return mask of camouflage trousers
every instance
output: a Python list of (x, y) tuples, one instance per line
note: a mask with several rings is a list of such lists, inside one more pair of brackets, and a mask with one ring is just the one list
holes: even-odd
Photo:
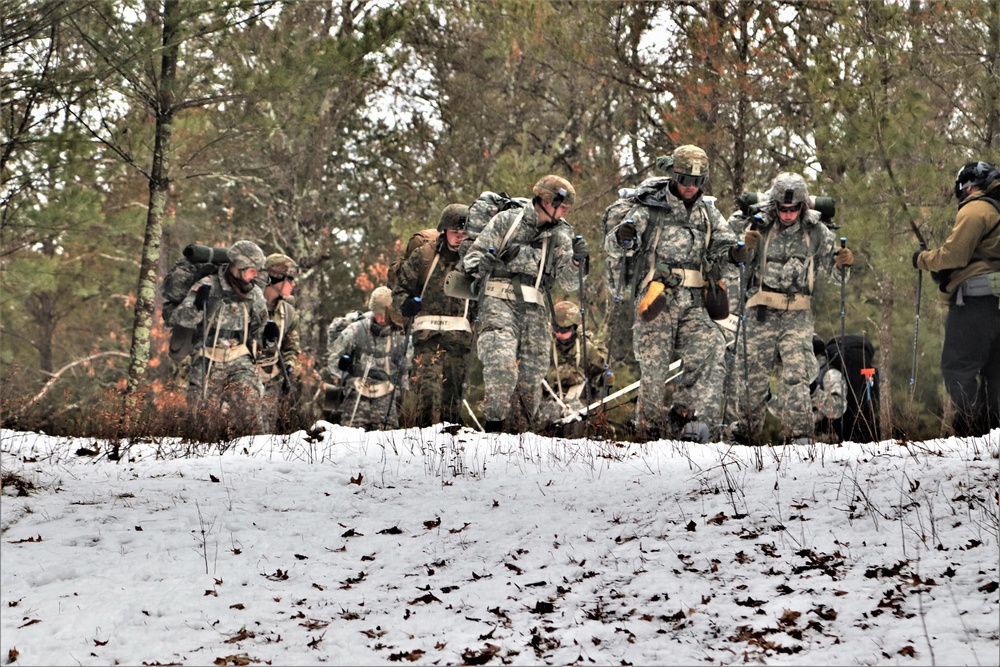
[(249, 356), (240, 357), (225, 363), (214, 363), (203, 357), (196, 356), (191, 358), (188, 376), (187, 403), (191, 418), (205, 423), (223, 420), (231, 424), (233, 431), (240, 433), (262, 433), (264, 429), (263, 402), (264, 391), (254, 364)]
[[(684, 287), (673, 290), (673, 301), (651, 322), (645, 323), (636, 314), (634, 328), (634, 352), (640, 366), (641, 378), (638, 408), (638, 425), (640, 429), (667, 437), (676, 436), (668, 419), (671, 404), (695, 410), (698, 420), (708, 425), (713, 436), (717, 437), (724, 378), (724, 338), (718, 327), (709, 317), (702, 304), (700, 291)], [(669, 365), (676, 357), (683, 360), (683, 374), (675, 382), (672, 401), (668, 401), (665, 383)]]
[[(469, 348), (469, 339), (463, 343), (448, 340), (449, 336), (436, 336), (426, 341), (414, 341), (414, 355), (411, 368), (410, 387), (415, 400), (408, 408), (414, 411), (414, 415), (406, 415), (403, 420), (406, 425), (422, 427), (443, 422), (462, 424), (462, 392), (465, 379)], [(471, 338), (465, 333), (464, 338)]]
[[(809, 386), (818, 373), (818, 367), (812, 345), (814, 329), (813, 316), (811, 310), (796, 310), (782, 311), (755, 305), (747, 310), (747, 371), (745, 380), (741, 372), (735, 374), (734, 390), (739, 408), (740, 430), (752, 438), (759, 436), (763, 427), (770, 389), (770, 380), (774, 369), (780, 366), (778, 386), (781, 393), (780, 416), (784, 438), (814, 437), (813, 407)], [(742, 350), (737, 354), (738, 368), (742, 369)], [(763, 321), (758, 320), (760, 310), (766, 310)]]
[(368, 430), (394, 429), (398, 427), (398, 405), (397, 401), (400, 397), (398, 389), (394, 397), (392, 393), (378, 398), (370, 398), (359, 394), (353, 388), (349, 388), (346, 393), (341, 408), (340, 423), (346, 426)]
[[(477, 344), (477, 351), (483, 367), (485, 393), (480, 405), (486, 421), (506, 421), (521, 431), (532, 428), (541, 399), (542, 383), (549, 367), (551, 352), (551, 336), (547, 307), (538, 304), (514, 302), (492, 297), (484, 297), (480, 307), (480, 331)], [(515, 414), (508, 414), (514, 402)]]

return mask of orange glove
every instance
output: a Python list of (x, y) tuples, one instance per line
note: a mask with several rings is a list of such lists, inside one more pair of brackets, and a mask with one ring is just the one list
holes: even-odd
[(853, 252), (848, 248), (845, 247), (838, 249), (835, 260), (835, 265), (838, 269), (846, 267), (850, 267), (853, 263)]
[(640, 302), (638, 308), (639, 316), (642, 321), (647, 323), (651, 322), (664, 310), (667, 305), (667, 296), (664, 283), (657, 281), (652, 281), (648, 286), (645, 294)]

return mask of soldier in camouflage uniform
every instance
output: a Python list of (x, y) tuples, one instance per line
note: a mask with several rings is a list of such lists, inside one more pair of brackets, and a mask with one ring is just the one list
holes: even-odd
[(799, 174), (781, 172), (773, 181), (766, 204), (760, 209), (761, 229), (745, 231), (744, 242), (754, 255), (748, 264), (746, 315), (747, 377), (736, 373), (735, 391), (741, 422), (737, 430), (741, 436), (758, 445), (763, 426), (772, 370), (781, 363), (780, 385), (783, 393), (781, 421), (785, 442), (811, 443), (814, 438), (813, 413), (809, 387), (818, 370), (812, 346), (814, 325), (811, 302), (816, 276), (821, 274), (837, 283), (853, 262), (853, 255), (849, 248), (838, 249), (836, 236), (820, 219), (820, 213), (809, 208), (806, 182)]
[(334, 340), (329, 342), (328, 356), (331, 366), (331, 373), (336, 374), (338, 370), (346, 373), (343, 402), (341, 408), (341, 422), (348, 426), (366, 429), (396, 428), (398, 424), (398, 409), (395, 399), (401, 389), (393, 385), (400, 378), (399, 365), (406, 352), (405, 347), (406, 338), (402, 331), (394, 327), (389, 315), (392, 304), (392, 291), (385, 286), (374, 289), (368, 303), (369, 311), (359, 320), (351, 324)]
[(404, 426), (427, 426), (441, 422), (462, 423), (462, 389), (472, 338), (472, 328), (469, 317), (469, 300), (450, 297), (444, 294), (445, 276), (456, 267), (459, 260), (459, 248), (467, 236), (465, 231), (470, 207), (460, 204), (451, 204), (443, 210), (437, 227), (438, 239), (415, 250), (402, 265), (393, 295), (394, 305), (406, 321), (412, 336), (413, 356), (410, 379), (415, 402), (415, 415), (404, 415)]
[(583, 437), (586, 426), (585, 420), (578, 420), (557, 428), (555, 422), (567, 415), (584, 409), (588, 400), (592, 402), (602, 396), (605, 390), (613, 384), (613, 375), (607, 370), (607, 350), (604, 344), (593, 340), (591, 332), (586, 332), (586, 360), (580, 333), (581, 315), (579, 307), (571, 301), (562, 301), (554, 305), (554, 315), (551, 363), (545, 379), (546, 385), (539, 411), (539, 432), (570, 438)]
[(260, 248), (252, 241), (240, 240), (228, 250), (229, 263), (221, 265), (217, 272), (199, 279), (181, 303), (170, 315), (170, 325), (194, 329), (194, 339), (199, 345), (191, 357), (188, 379), (187, 403), (195, 419), (209, 419), (223, 413), (236, 431), (259, 433), (262, 429), (261, 402), (263, 387), (257, 374), (255, 360), (262, 348), (262, 330), (267, 318), (267, 307), (261, 288), (253, 282), (264, 266), (265, 258)]
[(301, 351), (298, 316), (293, 303), (292, 292), (295, 286), (298, 269), (297, 263), (286, 255), (275, 253), (266, 257), (264, 269), (268, 283), (263, 291), (268, 310), (268, 315), (277, 336), (277, 342), (264, 341), (268, 344), (257, 359), (258, 373), (264, 386), (269, 408), (279, 422), (284, 421), (284, 417), (293, 406), (301, 390), (301, 366), (299, 358)]
[[(635, 276), (626, 288), (635, 305), (633, 352), (640, 365), (641, 381), (637, 419), (638, 436), (647, 440), (685, 437), (685, 433), (696, 433), (701, 441), (718, 433), (724, 377), (724, 337), (707, 313), (702, 300), (705, 273), (711, 265), (736, 259), (737, 240), (714, 205), (714, 198), (704, 196), (701, 188), (708, 176), (708, 157), (698, 146), (687, 145), (676, 148), (672, 156), (671, 177), (645, 180), (637, 203), (624, 220), (608, 230), (604, 243), (609, 259), (609, 272), (619, 276), (627, 252), (636, 265)], [(673, 394), (673, 408), (667, 404), (665, 380), (668, 366), (675, 358), (683, 358), (684, 372)], [(692, 418), (703, 423), (684, 429)]]
[(516, 207), (502, 212), (493, 217), (471, 247), (462, 262), (464, 271), (476, 278), (477, 289), (481, 289), (477, 351), (483, 366), (485, 393), (481, 406), (487, 431), (495, 432), (511, 427), (522, 433), (533, 426), (541, 399), (542, 383), (549, 366), (551, 338), (548, 299), (556, 283), (568, 291), (579, 287), (579, 266), (586, 266), (589, 260), (584, 238), (574, 239), (574, 230), (563, 218), (576, 197), (573, 186), (560, 176), (546, 175), (535, 184), (530, 206)]

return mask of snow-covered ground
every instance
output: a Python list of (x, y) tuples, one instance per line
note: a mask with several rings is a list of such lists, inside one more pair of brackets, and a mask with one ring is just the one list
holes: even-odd
[(105, 442), (1, 431), (2, 495), (0, 661), (20, 665), (579, 664), (997, 665), (1000, 660), (998, 462), (1000, 431), (978, 439), (762, 448), (663, 442), (643, 444), (496, 435), (448, 428), (368, 433), (322, 423), (323, 433), (248, 438), (212, 447), (159, 442), (131, 446), (126, 461), (108, 461)]

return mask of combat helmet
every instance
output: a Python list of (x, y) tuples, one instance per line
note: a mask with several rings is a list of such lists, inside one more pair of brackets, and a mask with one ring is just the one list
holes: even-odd
[(554, 305), (554, 320), (557, 327), (566, 328), (580, 324), (581, 318), (578, 305), (570, 301), (560, 301)]
[(298, 273), (298, 264), (291, 258), (286, 255), (279, 253), (274, 253), (266, 257), (264, 265), (264, 269), (273, 282), (277, 282), (285, 278), (296, 278)]
[(1000, 172), (990, 163), (983, 161), (967, 162), (957, 173), (954, 188), (956, 198), (961, 202), (965, 197), (965, 188), (972, 186), (985, 190), (988, 184), (992, 181), (1000, 177)]
[(781, 172), (776, 176), (768, 193), (768, 200), (776, 206), (808, 205), (808, 190), (806, 182), (801, 175), (789, 172)]
[(383, 315), (388, 313), (391, 307), (392, 301), (392, 293), (391, 289), (385, 286), (379, 286), (371, 293), (368, 304), (368, 309), (377, 315)]
[(254, 268), (259, 272), (264, 269), (265, 261), (265, 255), (259, 246), (251, 241), (247, 240), (240, 240), (235, 243), (229, 248), (227, 253), (230, 265), (240, 270), (250, 268)]
[(664, 166), (671, 170), (675, 182), (682, 186), (695, 186), (700, 189), (709, 176), (709, 166), (707, 154), (702, 148), (694, 145), (683, 145), (676, 148), (668, 161), (664, 162)]
[(442, 232), (449, 230), (465, 230), (469, 216), (469, 206), (461, 204), (450, 204), (443, 210), (437, 227), (437, 231)]
[(533, 187), (533, 195), (548, 204), (552, 205), (556, 208), (563, 203), (568, 204), (573, 204), (575, 200), (575, 189), (569, 181), (559, 176), (550, 174), (542, 177)]

